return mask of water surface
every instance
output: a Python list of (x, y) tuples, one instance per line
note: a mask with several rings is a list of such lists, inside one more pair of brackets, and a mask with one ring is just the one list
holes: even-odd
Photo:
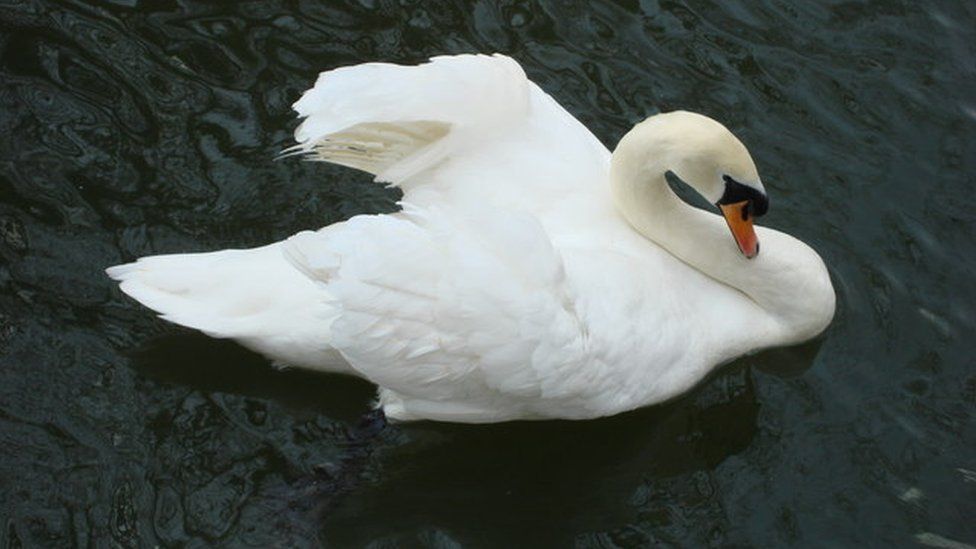
[[(589, 2), (252, 2), (0, 0), (0, 449), (0, 540), (4, 546), (205, 546), (435, 546), (576, 545), (587, 547), (777, 545), (882, 547), (976, 541), (976, 360), (973, 355), (976, 254), (976, 10), (970, 2), (752, 0)], [(370, 385), (352, 380), (271, 369), (266, 361), (238, 347), (165, 324), (123, 295), (102, 275), (102, 268), (147, 254), (254, 246), (363, 213), (394, 210), (396, 197), (355, 172), (321, 164), (270, 160), (288, 143), (295, 123), (289, 106), (323, 69), (372, 60), (414, 63), (436, 54), (501, 51), (519, 59), (529, 75), (611, 146), (635, 122), (654, 112), (685, 108), (725, 121), (751, 148), (773, 201), (765, 223), (805, 240), (826, 259), (839, 294), (838, 316), (826, 336), (811, 344), (741, 358), (674, 403), (604, 420), (472, 427), (428, 424), (384, 427), (361, 417), (372, 397)]]

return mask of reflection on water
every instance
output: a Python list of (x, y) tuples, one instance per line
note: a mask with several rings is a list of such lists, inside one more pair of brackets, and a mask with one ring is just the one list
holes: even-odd
[[(309, 415), (322, 414), (347, 421), (357, 421), (369, 408), (375, 392), (373, 385), (357, 378), (327, 375), (295, 369), (279, 370), (269, 367), (268, 360), (227, 340), (214, 340), (196, 332), (182, 332), (150, 339), (131, 353), (129, 365), (146, 376), (160, 382), (193, 388), (211, 393), (230, 393), (254, 399), (253, 409), (262, 409), (264, 401), (273, 400), (286, 406), (296, 413)], [(260, 417), (267, 416), (264, 410)]]
[[(976, 542), (976, 369), (969, 343), (974, 334), (976, 189), (976, 16), (968, 3), (727, 1), (557, 2), (264, 2), (182, 3), (141, 1), (0, 0), (0, 446), (0, 542), (6, 546), (306, 545), (482, 545), (572, 543), (584, 546), (695, 545), (897, 545)], [(258, 245), (361, 213), (395, 209), (396, 195), (345, 169), (271, 158), (288, 143), (295, 123), (289, 106), (322, 69), (369, 60), (416, 62), (434, 54), (500, 50), (518, 58), (532, 77), (610, 144), (648, 113), (679, 108), (701, 111), (726, 122), (752, 149), (774, 203), (765, 223), (798, 236), (825, 256), (839, 293), (838, 317), (824, 338), (805, 346), (762, 353), (727, 366), (688, 396), (665, 405), (606, 420), (470, 427), (427, 424), (392, 426), (362, 415), (372, 397), (370, 386), (354, 380), (275, 370), (241, 348), (168, 326), (120, 295), (102, 274), (103, 267), (146, 254)]]
[[(705, 542), (712, 533), (701, 529), (706, 524), (724, 522), (719, 508), (709, 501), (713, 488), (707, 472), (725, 459), (744, 450), (755, 436), (758, 406), (749, 376), (742, 369), (720, 378), (694, 398), (609, 419), (584, 423), (558, 422), (504, 424), (469, 428), (429, 424), (402, 427), (403, 443), (380, 454), (381, 480), (367, 483), (325, 517), (323, 528), (328, 538), (343, 546), (358, 546), (377, 536), (403, 543), (415, 539), (418, 524), (430, 525), (460, 541), (474, 542), (495, 531), (518, 532), (525, 543), (571, 543), (577, 534), (614, 527), (606, 536), (642, 540), (655, 539), (687, 544)], [(652, 539), (617, 523), (627, 516), (644, 516), (658, 524)], [(365, 519), (372, 526), (364, 531), (361, 525)], [(593, 542), (605, 534), (593, 534)]]
[[(663, 517), (677, 512), (679, 523), (662, 522), (657, 537), (677, 542), (703, 538), (697, 511), (686, 517), (684, 506), (705, 504), (712, 488), (706, 472), (748, 446), (755, 433), (759, 406), (745, 360), (729, 366), (690, 395), (665, 405), (593, 422), (548, 422), (469, 426), (429, 423), (389, 425), (379, 416), (365, 414), (372, 394), (369, 384), (354, 379), (296, 371), (276, 372), (260, 357), (233, 344), (183, 332), (151, 340), (131, 356), (130, 366), (157, 382), (195, 388), (210, 398), (189, 398), (176, 410), (164, 409), (149, 423), (160, 449), (173, 444), (192, 453), (181, 459), (204, 469), (226, 448), (221, 436), (227, 421), (254, 436), (268, 431), (269, 401), (289, 412), (290, 418), (305, 418), (311, 422), (293, 433), (290, 441), (258, 454), (251, 465), (274, 469), (278, 477), (259, 488), (251, 478), (263, 473), (235, 465), (208, 483), (190, 521), (195, 527), (225, 533), (231, 510), (211, 505), (209, 498), (226, 499), (225, 491), (247, 490), (242, 496), (262, 501), (263, 520), (275, 522), (275, 529), (312, 537), (318, 528), (323, 537), (342, 546), (359, 546), (377, 538), (408, 545), (435, 536), (477, 542), (486, 530), (520, 530), (528, 515), (538, 522), (523, 538), (526, 542), (571, 542), (575, 535), (603, 528), (617, 517), (639, 513)], [(335, 451), (308, 453), (305, 437), (322, 437), (342, 441)], [(811, 365), (812, 353), (792, 355), (791, 368)], [(623, 528), (605, 535), (634, 537)], [(323, 416), (342, 422), (324, 426)], [(669, 480), (691, 475), (693, 482)], [(472, 504), (478, 508), (477, 520), (472, 520)], [(428, 525), (417, 533), (416, 524)]]

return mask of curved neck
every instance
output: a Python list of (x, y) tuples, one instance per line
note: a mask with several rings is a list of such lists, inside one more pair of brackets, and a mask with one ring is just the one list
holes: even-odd
[[(665, 175), (669, 169), (684, 174), (696, 168), (677, 146), (648, 147), (652, 143), (639, 127), (622, 139), (611, 158), (610, 185), (618, 209), (635, 229), (685, 263), (712, 278), (742, 292), (768, 314), (784, 332), (777, 336), (778, 343), (801, 341), (819, 333), (833, 316), (834, 296), (827, 271), (819, 257), (802, 243), (783, 233), (757, 228), (763, 249), (755, 259), (748, 259), (739, 252), (722, 217), (684, 203), (669, 187)], [(799, 288), (809, 294), (798, 299)]]
[(762, 306), (762, 293), (750, 276), (745, 272), (752, 260), (746, 259), (736, 248), (725, 222), (720, 216), (694, 207), (686, 203), (673, 192), (667, 182), (665, 175), (668, 170), (678, 168), (685, 160), (673, 150), (663, 150), (659, 155), (649, 155), (645, 145), (637, 139), (628, 139), (630, 133), (620, 142), (611, 159), (610, 185), (617, 208), (634, 228), (684, 262), (707, 275), (741, 291)]

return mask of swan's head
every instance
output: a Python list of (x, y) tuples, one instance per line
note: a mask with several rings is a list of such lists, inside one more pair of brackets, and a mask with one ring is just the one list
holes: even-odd
[(639, 162), (645, 170), (661, 172), (671, 171), (711, 203), (717, 206), (726, 220), (740, 251), (748, 258), (755, 257), (759, 251), (759, 243), (753, 228), (753, 219), (766, 213), (769, 201), (753, 161), (746, 147), (722, 124), (704, 115), (683, 111), (657, 114), (640, 123), (624, 137), (614, 154), (616, 164), (618, 155), (624, 157), (637, 155), (631, 159)]

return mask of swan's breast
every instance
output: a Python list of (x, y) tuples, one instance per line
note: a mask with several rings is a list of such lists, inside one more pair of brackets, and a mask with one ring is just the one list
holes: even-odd
[(575, 300), (577, 310), (587, 330), (587, 341), (591, 355), (607, 371), (599, 389), (604, 395), (613, 395), (612, 404), (626, 409), (668, 399), (685, 391), (709, 373), (715, 366), (751, 349), (748, 332), (744, 329), (758, 312), (758, 307), (743, 294), (701, 273), (639, 235), (635, 241), (618, 236), (614, 243), (602, 247), (597, 242), (568, 238), (556, 242), (565, 264), (567, 283)]

